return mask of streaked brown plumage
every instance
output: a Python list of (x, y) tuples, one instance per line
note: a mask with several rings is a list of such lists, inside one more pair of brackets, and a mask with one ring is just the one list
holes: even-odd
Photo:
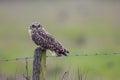
[(31, 37), (35, 44), (41, 47), (41, 49), (43, 49), (47, 50), (47, 49), (51, 51), (56, 53), (58, 57), (59, 56), (63, 55), (67, 56), (67, 52), (68, 53), (70, 52), (64, 48), (55, 38), (44, 29), (42, 25), (36, 22), (32, 24), (29, 29), (29, 34), (30, 32)]

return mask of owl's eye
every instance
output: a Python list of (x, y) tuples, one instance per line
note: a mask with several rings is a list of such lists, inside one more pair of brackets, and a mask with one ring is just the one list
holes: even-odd
[(40, 26), (41, 25), (38, 25), (38, 29)]
[(36, 26), (34, 25), (32, 25), (32, 28), (36, 28)]

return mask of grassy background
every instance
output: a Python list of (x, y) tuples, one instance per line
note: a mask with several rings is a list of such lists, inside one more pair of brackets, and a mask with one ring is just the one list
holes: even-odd
[[(107, 53), (120, 52), (120, 17), (119, 2), (113, 1), (92, 1), (94, 0), (86, 1), (88, 0), (82, 1), (83, 0), (79, 1), (33, 1), (35, 2), (29, 1), (23, 1), (17, 2), (19, 1), (3, 1), (5, 2), (0, 1), (0, 60), (4, 59), (8, 59), (20, 57), (24, 57), (33, 56), (33, 52), (36, 47), (36, 46), (29, 37), (28, 32), (28, 28), (31, 23), (36, 21), (41, 23), (45, 27), (47, 31), (54, 35), (64, 46), (70, 50), (70, 54), (74, 54), (79, 53), (83, 54), (85, 53), (89, 54), (93, 53), (102, 53), (100, 54)], [(62, 76), (65, 71), (69, 70), (70, 72), (71, 80), (77, 80), (77, 69), (79, 65), (82, 74), (84, 74), (84, 72), (88, 72), (87, 76), (87, 80), (119, 80), (120, 78), (120, 68), (119, 70), (120, 64), (120, 55), (113, 55), (111, 56), (103, 56), (75, 57), (51, 58), (47, 58), (47, 69), (48, 73), (47, 78), (50, 80), (59, 80)], [(22, 74), (25, 74), (25, 62), (24, 60), (22, 61), (16, 61), (6, 62), (0, 63), (0, 74), (1, 80), (5, 80), (6, 76), (9, 76), (9, 78), (15, 77), (17, 74), (17, 78), (22, 79)], [(29, 60), (29, 73), (31, 76), (32, 68), (32, 60)], [(48, 55), (50, 55), (49, 53), (48, 51)]]

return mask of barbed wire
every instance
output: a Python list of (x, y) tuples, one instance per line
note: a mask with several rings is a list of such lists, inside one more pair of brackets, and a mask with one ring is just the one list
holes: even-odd
[(7, 59), (0, 60), (0, 62), (11, 61), (23, 60), (28, 59), (32, 59), (34, 57), (21, 57), (19, 58)]
[[(112, 53), (102, 53), (104, 54), (99, 53), (89, 54), (70, 54), (67, 56), (62, 56), (60, 57), (64, 57), (77, 56), (75, 57), (80, 56), (103, 56), (101, 55), (105, 56), (114, 55), (120, 54), (120, 52), (114, 52)], [(29, 59), (33, 59), (33, 57), (22, 57), (18, 58), (8, 59), (4, 59), (0, 60), (0, 62), (12, 61), (23, 60)], [(55, 56), (45, 56), (48, 57), (57, 57)]]

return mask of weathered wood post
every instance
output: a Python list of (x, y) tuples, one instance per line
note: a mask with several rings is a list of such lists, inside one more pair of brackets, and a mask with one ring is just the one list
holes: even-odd
[(33, 73), (32, 80), (46, 80), (46, 50), (43, 50), (39, 47), (35, 49), (34, 53), (33, 66)]

